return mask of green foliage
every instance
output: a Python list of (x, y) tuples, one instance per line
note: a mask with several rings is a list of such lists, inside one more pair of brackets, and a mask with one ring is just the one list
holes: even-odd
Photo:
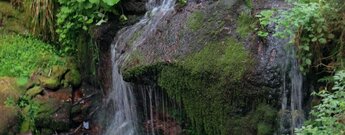
[(240, 36), (245, 38), (249, 34), (252, 32), (255, 27), (255, 25), (254, 27), (256, 21), (252, 16), (247, 13), (243, 13), (245, 12), (241, 13), (238, 19), (237, 18), (237, 23), (236, 32), (240, 34)]
[(19, 108), (21, 109), (20, 114), (21, 117), (20, 132), (23, 133), (31, 131), (34, 133), (37, 133), (38, 131), (36, 128), (35, 123), (37, 116), (38, 118), (39, 108), (39, 104), (27, 96), (22, 96), (17, 100), (19, 101), (15, 101), (12, 97), (8, 97), (6, 101), (5, 100), (5, 105), (8, 106)]
[(74, 1), (66, 0), (58, 0), (61, 7), (57, 15), (57, 29), (56, 31), (59, 35), (59, 40), (62, 44), (62, 48), (64, 49), (64, 52), (71, 53), (76, 50), (76, 46), (77, 42), (76, 39), (80, 38), (80, 36), (86, 33), (92, 25), (98, 24), (99, 25), (107, 20), (104, 12), (111, 12), (111, 6), (113, 6), (120, 1), (118, 0), (72, 0)]
[(178, 4), (182, 6), (185, 6), (187, 4), (188, 0), (178, 0)]
[[(343, 38), (345, 26), (343, 22), (345, 18), (343, 13), (344, 9), (344, 3), (342, 3), (337, 0), (332, 0), (328, 1), (322, 0), (316, 2), (313, 0), (302, 0), (293, 3), (293, 7), (288, 10), (279, 10), (277, 16), (270, 19), (262, 15), (261, 14), (266, 14), (264, 11), (259, 14), (260, 22), (263, 26), (271, 22), (276, 24), (276, 33), (273, 35), (283, 38), (291, 38), (291, 43), (297, 46), (298, 50), (297, 54), (300, 62), (300, 70), (306, 73), (311, 66), (329, 68), (326, 70), (334, 71), (337, 65), (327, 65), (334, 62), (341, 63), (338, 65), (343, 65), (341, 52), (344, 51), (344, 38)], [(266, 35), (265, 33), (261, 33), (261, 35)]]
[(19, 77), (28, 78), (32, 72), (40, 68), (45, 69), (43, 68), (48, 68), (53, 65), (62, 64), (64, 63), (59, 57), (54, 51), (54, 50), (51, 46), (40, 41), (32, 38), (25, 38), (20, 36), (4, 35), (0, 35), (0, 76), (4, 76)]
[(254, 134), (253, 131), (247, 130), (249, 129), (254, 130), (256, 135), (268, 135), (273, 133), (277, 127), (275, 126), (276, 122), (277, 114), (277, 110), (268, 105), (264, 103), (260, 103), (257, 107), (243, 117), (238, 117), (232, 118), (229, 127), (233, 132), (233, 134)]
[(333, 77), (334, 81), (334, 85), (331, 90), (323, 90), (317, 93), (314, 92), (313, 95), (318, 96), (322, 98), (321, 103), (313, 108), (314, 109), (310, 112), (311, 116), (311, 119), (305, 123), (301, 129), (297, 129), (296, 131), (298, 135), (331, 135), (329, 134), (336, 135), (341, 135), (345, 134), (345, 71), (339, 71)]
[(255, 16), (259, 18), (260, 26), (258, 33), (258, 36), (263, 37), (267, 37), (269, 33), (267, 31), (265, 28), (266, 28), (269, 23), (270, 25), (270, 20), (273, 15), (274, 12), (271, 10), (265, 10), (261, 11), (258, 15)]
[(221, 42), (217, 42), (208, 44), (203, 50), (195, 54), (183, 62), (183, 65), (192, 71), (192, 73), (206, 73), (217, 74), (221, 73), (222, 79), (228, 79), (239, 80), (252, 62), (249, 55), (245, 50), (244, 46), (234, 39), (228, 38)]

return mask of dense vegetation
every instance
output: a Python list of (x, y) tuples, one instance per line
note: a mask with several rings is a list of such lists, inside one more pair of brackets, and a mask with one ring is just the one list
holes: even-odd
[[(82, 52), (87, 48), (91, 48), (93, 60), (98, 58), (99, 53), (90, 37), (91, 29), (108, 21), (109, 14), (127, 20), (126, 15), (116, 6), (121, 0), (8, 0), (0, 2), (0, 78), (6, 81), (14, 82), (13, 92), (18, 88), (19, 92), (10, 96), (0, 96), (6, 105), (17, 109), (20, 116), (18, 131), (22, 133), (31, 132), (38, 134), (45, 134), (37, 127), (39, 113), (50, 115), (46, 110), (51, 108), (41, 104), (34, 98), (45, 89), (75, 88), (79, 86), (81, 78), (74, 60), (83, 60), (83, 55), (89, 52)], [(276, 129), (277, 110), (271, 106), (267, 105), (268, 99), (262, 98), (269, 90), (262, 86), (260, 93), (243, 90), (251, 86), (249, 84), (244, 87), (243, 78), (247, 71), (252, 68), (254, 62), (242, 42), (232, 37), (218, 38), (211, 42), (205, 43), (205, 47), (198, 52), (193, 53), (182, 61), (160, 67), (160, 70), (155, 81), (159, 87), (166, 91), (171, 98), (182, 103), (187, 117), (187, 129), (186, 133), (195, 135), (206, 134), (213, 135), (233, 133), (239, 134), (243, 133), (270, 134)], [(240, 13), (236, 21), (236, 28), (239, 38), (245, 38), (256, 30), (259, 37), (264, 41), (267, 36), (272, 35), (282, 38), (287, 38), (291, 39), (290, 43), (297, 48), (297, 56), (301, 70), (305, 76), (316, 75), (320, 81), (314, 83), (321, 88), (315, 89), (312, 95), (315, 99), (319, 99), (320, 103), (314, 106), (310, 113), (310, 116), (302, 128), (296, 129), (296, 133), (301, 135), (318, 134), (322, 135), (335, 134), (345, 134), (345, 47), (345, 5), (343, 0), (288, 0), (292, 7), (282, 10), (264, 10), (257, 14), (255, 19), (250, 11)], [(207, 24), (213, 24), (212, 19), (206, 17), (201, 10), (192, 13), (187, 19), (186, 27), (192, 32), (197, 33)], [(222, 32), (216, 28), (206, 35), (214, 37)], [(177, 4), (184, 6), (188, 4), (188, 0), (178, 0)], [(275, 24), (275, 34), (266, 27), (271, 24)], [(246, 0), (247, 8), (253, 8), (253, 1)], [(227, 22), (215, 22), (222, 27)], [(139, 67), (137, 72), (145, 72)], [(0, 91), (8, 87), (0, 86)], [(131, 73), (129, 75), (136, 76)]]
[(1, 65), (0, 66), (0, 76), (20, 77), (24, 78), (28, 78), (32, 73), (38, 69), (48, 69), (55, 65), (63, 65), (64, 63), (62, 60), (53, 48), (53, 47), (36, 39), (28, 37), (28, 38), (23, 37), (14, 35), (0, 35), (0, 61)]
[[(310, 118), (301, 129), (296, 130), (297, 134), (318, 134), (322, 135), (331, 134), (344, 134), (345, 130), (344, 122), (344, 115), (345, 111), (344, 106), (344, 67), (345, 24), (345, 17), (344, 13), (345, 9), (345, 5), (343, 1), (339, 0), (299, 0), (291, 2), (293, 6), (290, 10), (266, 11), (262, 11), (258, 16), (260, 19), (260, 24), (264, 26), (268, 25), (270, 23), (275, 23), (277, 32), (273, 35), (283, 38), (291, 38), (291, 44), (296, 45), (298, 52), (297, 56), (300, 63), (300, 70), (306, 74), (310, 71), (323, 73), (319, 82), (325, 88), (320, 88), (320, 92), (316, 90), (313, 94), (316, 98), (321, 98), (320, 104), (313, 107), (313, 109), (310, 113)], [(258, 33), (264, 37), (269, 34), (265, 30)]]
[[(60, 92), (61, 89), (67, 89), (65, 93), (67, 97), (73, 93), (70, 90), (80, 87), (81, 83), (81, 78), (79, 70), (81, 68), (76, 60), (81, 59), (81, 55), (90, 54), (89, 52), (84, 52), (83, 48), (91, 48), (96, 52), (95, 46), (90, 39), (90, 29), (92, 26), (99, 25), (107, 21), (107, 14), (119, 15), (114, 7), (120, 0), (78, 0), (74, 1), (66, 0), (2, 0), (0, 3), (0, 91), (0, 111), (5, 113), (0, 119), (0, 134), (24, 134), (28, 133), (37, 134), (55, 134), (52, 132), (67, 132), (72, 126), (62, 119), (55, 119), (53, 114), (60, 110), (66, 109), (65, 115), (69, 115), (72, 110), (68, 103), (70, 99), (60, 100), (61, 97), (51, 97), (47, 98), (47, 91)], [(97, 58), (96, 53), (90, 57)], [(41, 98), (45, 96), (46, 100)]]

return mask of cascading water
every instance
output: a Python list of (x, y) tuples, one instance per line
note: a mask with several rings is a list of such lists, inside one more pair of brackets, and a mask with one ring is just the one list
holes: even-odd
[[(147, 4), (146, 4), (148, 11), (142, 19), (137, 23), (132, 26), (122, 29), (118, 34), (115, 39), (116, 40), (115, 44), (112, 44), (111, 52), (112, 64), (112, 88), (107, 100), (107, 104), (113, 104), (114, 116), (110, 123), (106, 128), (104, 134), (107, 135), (135, 135), (139, 134), (137, 113), (136, 108), (136, 101), (133, 93), (133, 89), (131, 85), (123, 80), (119, 69), (120, 69), (123, 63), (129, 55), (130, 52), (135, 50), (137, 46), (141, 45), (145, 41), (146, 37), (152, 34), (156, 29), (156, 27), (159, 22), (166, 14), (174, 9), (175, 0), (149, 0)], [(130, 49), (124, 53), (125, 50), (123, 48), (129, 47), (130, 44)], [(139, 36), (136, 34), (140, 33)]]
[[(270, 47), (269, 51), (278, 50), (280, 65), (281, 69), (282, 87), (280, 118), (280, 129), (279, 134), (294, 134), (294, 129), (299, 128), (303, 125), (304, 119), (304, 113), (302, 101), (303, 101), (303, 76), (299, 69), (299, 65), (296, 56), (296, 50), (294, 46), (289, 44), (289, 39), (282, 39), (271, 35), (267, 38), (267, 42)], [(274, 30), (271, 25), (269, 29)]]
[(287, 133), (294, 134), (294, 130), (295, 128), (299, 128), (303, 125), (304, 119), (304, 112), (302, 104), (303, 97), (302, 93), (303, 89), (303, 77), (299, 69), (299, 65), (295, 54), (295, 48), (291, 46), (286, 51), (286, 57), (282, 72), (283, 78), (282, 99), (282, 103), (281, 114), (282, 112), (281, 125), (282, 131), (283, 133)]

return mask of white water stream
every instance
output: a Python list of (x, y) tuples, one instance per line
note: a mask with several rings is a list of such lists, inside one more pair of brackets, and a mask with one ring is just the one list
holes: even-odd
[[(105, 130), (104, 135), (139, 135), (137, 112), (136, 107), (136, 101), (133, 93), (133, 89), (131, 85), (124, 81), (119, 69), (127, 58), (130, 52), (136, 49), (136, 47), (142, 44), (148, 36), (150, 36), (156, 29), (157, 24), (159, 23), (166, 14), (174, 9), (175, 0), (149, 0), (146, 5), (148, 10), (144, 17), (137, 23), (132, 26), (123, 29), (119, 31), (115, 39), (116, 43), (112, 44), (111, 52), (112, 64), (112, 81), (111, 92), (108, 97), (107, 104), (113, 103), (114, 107), (113, 110), (115, 110), (114, 117), (111, 121), (111, 124), (107, 126)], [(121, 52), (124, 51), (120, 47), (125, 47), (131, 47), (126, 53)], [(141, 33), (138, 35), (136, 34)]]

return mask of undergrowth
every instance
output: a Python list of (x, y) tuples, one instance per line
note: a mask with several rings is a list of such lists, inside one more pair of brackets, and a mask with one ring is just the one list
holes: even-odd
[(64, 64), (63, 60), (58, 56), (53, 47), (36, 39), (28, 37), (24, 37), (15, 35), (0, 35), (0, 76), (20, 77), (27, 78), (29, 77), (31, 73), (39, 68), (43, 68), (42, 69), (51, 67), (53, 65), (59, 65)]

